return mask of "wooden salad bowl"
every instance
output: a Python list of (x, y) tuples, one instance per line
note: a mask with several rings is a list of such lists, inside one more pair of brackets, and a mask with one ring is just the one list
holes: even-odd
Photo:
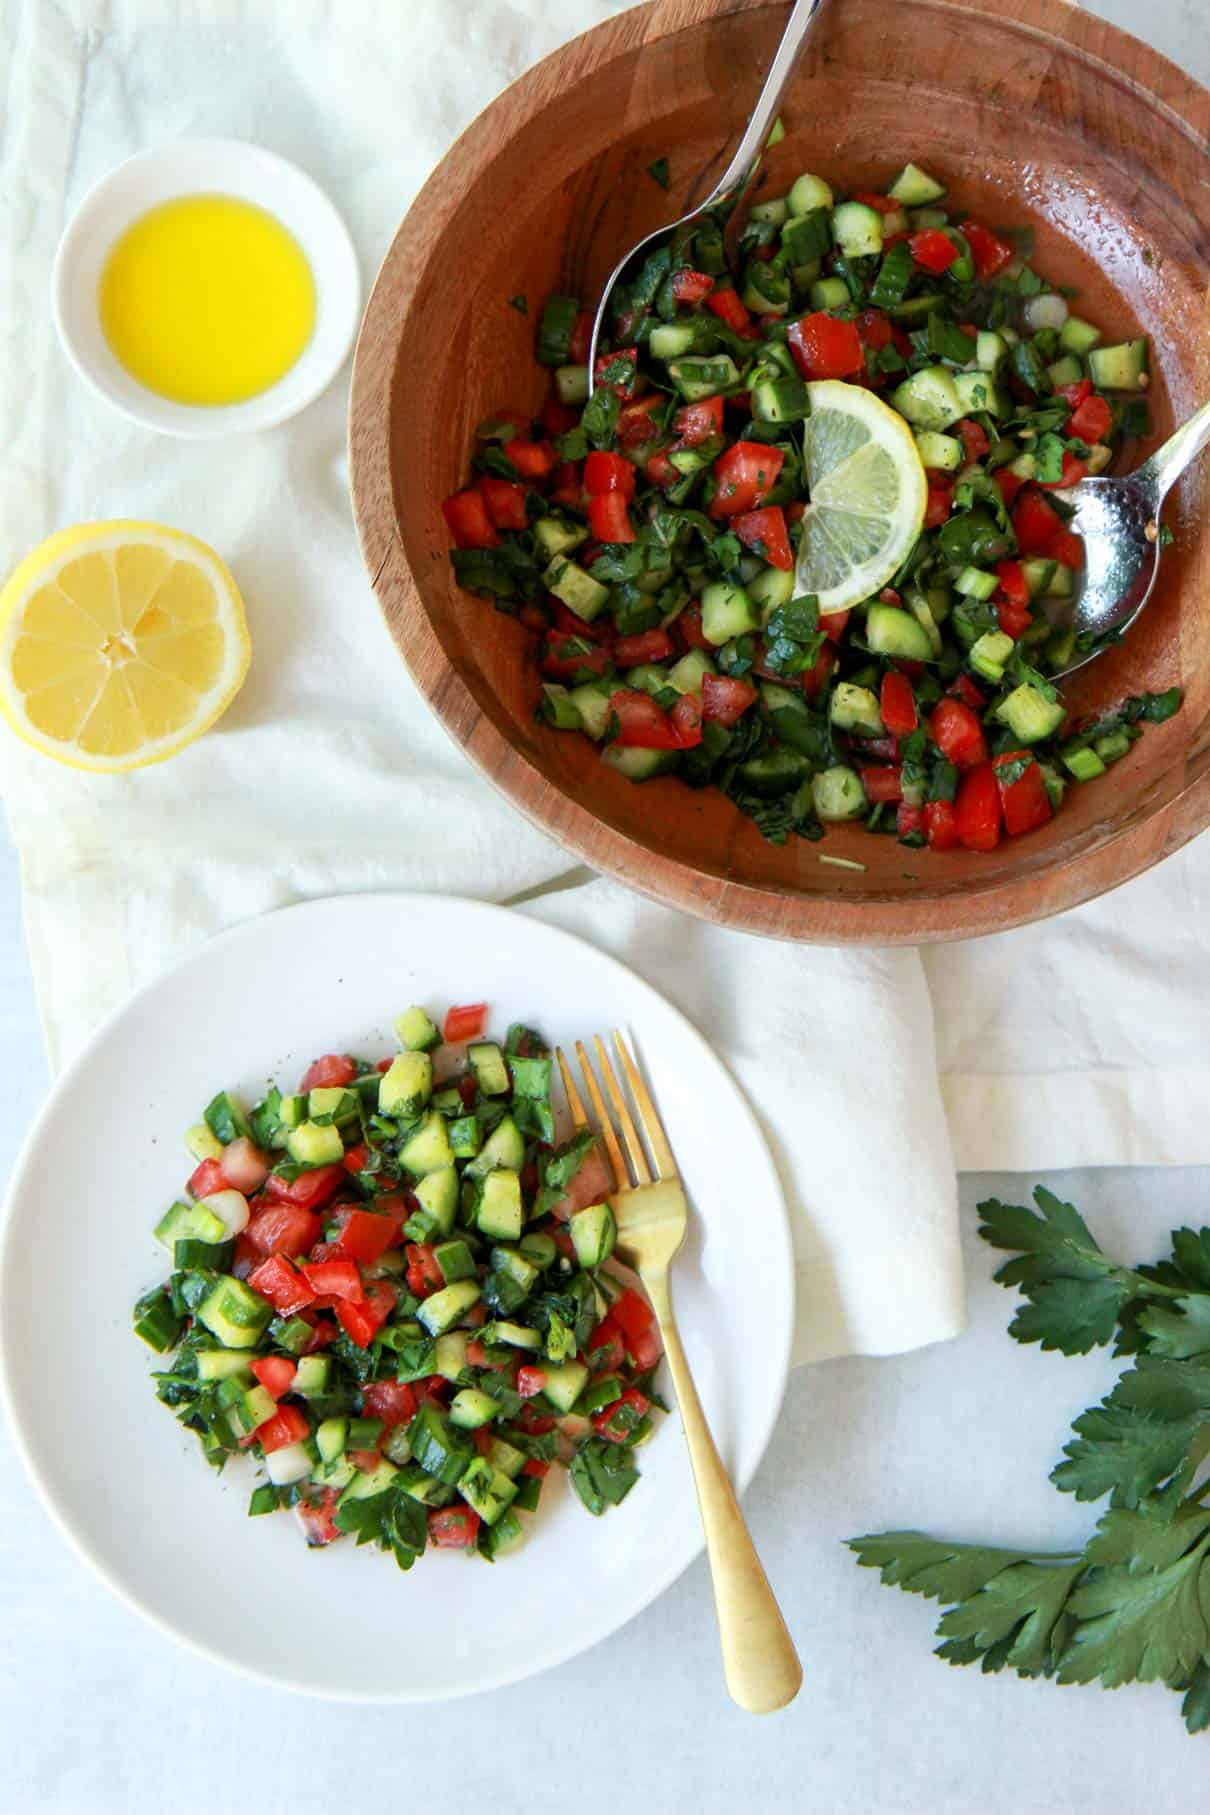
[[(1182, 685), (1184, 709), (1146, 735), (1107, 777), (1073, 790), (1047, 827), (986, 854), (921, 852), (850, 826), (775, 848), (718, 792), (693, 792), (672, 778), (634, 786), (602, 764), (589, 741), (535, 721), (539, 683), (526, 630), (453, 582), (440, 500), (464, 483), (476, 424), (503, 408), (539, 408), (549, 376), (532, 359), (537, 316), (551, 290), (590, 302), (621, 251), (707, 193), (748, 113), (787, 12), (761, 0), (663, 0), (604, 22), (531, 69), (478, 118), (433, 173), (395, 236), (370, 299), (355, 357), (350, 432), (353, 500), (365, 561), (395, 642), (429, 703), (470, 756), (521, 811), (592, 866), (681, 909), (751, 931), (812, 942), (877, 944), (971, 937), (1037, 919), (1091, 898), (1161, 860), (1210, 821), (1210, 462), (1187, 476), (1168, 512), (1174, 535), (1154, 600), (1132, 635), (1075, 678), (1067, 694), (1075, 712), (1101, 709), (1126, 693)], [(947, 180), (964, 206), (996, 226), (1033, 225), (1040, 271), (1081, 291), (1080, 307), (1114, 339), (1151, 335), (1155, 440), (1209, 396), (1210, 94), (1144, 44), (1059, 0), (836, 0), (782, 111), (787, 137), (766, 159), (765, 186), (776, 194), (806, 168), (845, 186), (876, 186), (911, 158)], [(670, 164), (667, 193), (646, 172), (661, 156)], [(852, 870), (820, 862), (822, 852), (861, 864)], [(1125, 455), (1131, 465), (1150, 449), (1137, 442)], [(529, 314), (508, 305), (523, 293)]]

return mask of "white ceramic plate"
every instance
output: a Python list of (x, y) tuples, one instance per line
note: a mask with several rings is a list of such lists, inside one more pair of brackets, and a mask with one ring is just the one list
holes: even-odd
[(393, 1049), (392, 1018), (413, 1000), (442, 1011), (454, 1001), (488, 1000), (493, 1031), (523, 1019), (560, 1044), (614, 1024), (630, 1031), (680, 1163), (697, 1217), (675, 1274), (679, 1318), (706, 1410), (724, 1458), (741, 1487), (750, 1481), (770, 1438), (787, 1380), (795, 1285), (786, 1215), (774, 1167), (748, 1104), (710, 1047), (679, 1013), (622, 965), (569, 935), (520, 914), (451, 897), (351, 896), (288, 909), (225, 934), (137, 995), (60, 1078), (32, 1130), (13, 1179), (0, 1246), (0, 1379), (25, 1460), (53, 1518), (102, 1580), (160, 1628), (212, 1658), (292, 1690), (351, 1699), (425, 1701), (501, 1686), (571, 1658), (625, 1623), (671, 1583), (703, 1548), (690, 1468), (675, 1411), (641, 1452), (642, 1478), (623, 1505), (595, 1521), (579, 1503), (562, 1470), (553, 1471), (526, 1546), (493, 1566), (452, 1553), (426, 1555), (407, 1575), (371, 1546), (308, 1552), (292, 1516), (246, 1517), (255, 1470), (241, 1458), (218, 1477), (152, 1390), (153, 1355), (130, 1332), (130, 1307), (167, 1269), (151, 1228), (188, 1176), (181, 1136), (219, 1086), (256, 1098), (272, 1075), (295, 1081), (312, 1057), (331, 1049), (381, 1057)]
[[(196, 439), (269, 428), (295, 415), (327, 387), (346, 358), (359, 322), (361, 291), (356, 255), (345, 224), (330, 201), (309, 176), (286, 160), (258, 146), (238, 140), (186, 140), (152, 147), (131, 157), (99, 181), (79, 205), (59, 243), (52, 279), (52, 310), (61, 342), (76, 371), (113, 406), (142, 425), (176, 436)], [(110, 251), (120, 235), (149, 209), (176, 198), (197, 193), (219, 193), (254, 203), (276, 217), (295, 238), (308, 260), (316, 288), (316, 319), (311, 338), (295, 363), (276, 384), (244, 402), (214, 407), (193, 406), (162, 397), (141, 385), (116, 358), (104, 336), (98, 309), (98, 285)]]

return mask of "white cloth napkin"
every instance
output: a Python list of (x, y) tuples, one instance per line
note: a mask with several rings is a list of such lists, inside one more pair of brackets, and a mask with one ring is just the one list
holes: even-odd
[[(762, 1118), (780, 1167), (794, 1226), (800, 1312), (796, 1359), (897, 1351), (954, 1334), (964, 1321), (948, 1105), (966, 1166), (1197, 1159), (1204, 1084), (1193, 1047), (1173, 1024), (1174, 987), (1191, 1008), (1201, 984), (1194, 950), (1165, 936), (1163, 966), (1146, 965), (1144, 933), (1188, 917), (1210, 890), (1206, 845), (1097, 907), (1041, 929), (929, 954), (828, 951), (775, 944), (693, 922), (583, 872), (492, 792), (433, 721), (392, 648), (360, 564), (348, 506), (344, 452), (345, 375), (299, 419), (267, 434), (205, 445), (166, 440), (124, 423), (72, 377), (54, 341), (46, 300), (51, 258), (66, 216), (87, 187), (123, 156), (166, 137), (213, 133), (257, 139), (309, 169), (347, 217), (369, 278), (410, 198), (453, 137), (504, 84), (565, 37), (619, 10), (604, 0), (476, 0), (474, 7), (387, 0), (0, 0), (0, 74), (7, 100), (0, 181), (0, 447), (0, 569), (55, 526), (96, 517), (145, 516), (191, 529), (222, 550), (249, 603), (255, 660), (245, 689), (217, 729), (173, 762), (119, 779), (81, 775), (44, 760), (0, 733), (0, 779), (23, 870), (27, 935), (49, 1052), (55, 1066), (140, 982), (220, 927), (301, 897), (388, 887), (431, 888), (512, 900), (613, 950), (679, 1003), (731, 1064)], [(436, 850), (418, 828), (442, 825)]]

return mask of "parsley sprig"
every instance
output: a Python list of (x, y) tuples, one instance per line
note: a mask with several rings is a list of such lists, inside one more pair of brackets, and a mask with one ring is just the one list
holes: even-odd
[(980, 1205), (982, 1239), (1012, 1254), (994, 1276), (1023, 1295), (1009, 1330), (1016, 1340), (1074, 1356), (1108, 1344), (1133, 1362), (1102, 1402), (1081, 1414), (1050, 1480), (1080, 1501), (1110, 1500), (1093, 1534), (1080, 1553), (1030, 1552), (940, 1541), (918, 1531), (894, 1531), (851, 1539), (860, 1566), (878, 1568), (883, 1582), (938, 1601), (946, 1608), (937, 1627), (937, 1655), (954, 1664), (978, 1662), (986, 1673), (1011, 1668), (1023, 1677), (1053, 1677), (1059, 1684), (1161, 1682), (1181, 1695), (1184, 1721), (1191, 1734), (1210, 1726), (1210, 1507), (1204, 1504), (1210, 1481), (1198, 1478), (1210, 1450), (1210, 1229), (1174, 1231), (1170, 1254), (1156, 1264), (1128, 1267), (1103, 1250), (1076, 1209), (1040, 1187), (1033, 1193), (1036, 1210), (991, 1199)]

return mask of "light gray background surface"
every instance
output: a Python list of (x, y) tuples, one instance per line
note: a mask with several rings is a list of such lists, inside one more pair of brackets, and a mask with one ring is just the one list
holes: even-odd
[[(1185, 1737), (1175, 1697), (1160, 1689), (1070, 1690), (951, 1669), (929, 1657), (935, 1609), (858, 1571), (840, 1540), (856, 1532), (914, 1525), (953, 1537), (1062, 1546), (1079, 1541), (1094, 1517), (1046, 1482), (1073, 1416), (1109, 1386), (1117, 1370), (1103, 1355), (1076, 1362), (1017, 1347), (1004, 1336), (1012, 1298), (990, 1281), (995, 1259), (974, 1234), (976, 1200), (992, 1192), (1020, 1197), (1027, 1180), (965, 1177), (961, 1191), (972, 1326), (961, 1340), (894, 1361), (834, 1361), (793, 1375), (780, 1427), (747, 1502), (752, 1527), (806, 1662), (806, 1687), (792, 1709), (759, 1723), (731, 1708), (722, 1689), (704, 1562), (622, 1633), (558, 1672), (489, 1696), (423, 1710), (322, 1706), (246, 1683), (172, 1645), (107, 1595), (49, 1527), (0, 1426), (0, 1809), (4, 1815), (154, 1815), (188, 1801), (217, 1815), (410, 1806), (523, 1815), (542, 1807), (595, 1815), (783, 1810), (798, 1815), (1130, 1814), (1201, 1807), (1210, 1775), (1210, 1740)], [(1172, 1226), (1209, 1221), (1210, 1170), (1053, 1174), (1047, 1182), (1082, 1205), (1103, 1242), (1133, 1259), (1158, 1254)], [(22, 937), (16, 858), (0, 834), (0, 1066), (8, 1109), (0, 1130), (0, 1178), (5, 1178), (46, 1081)], [(1097, 0), (1096, 9), (1210, 81), (1210, 21), (1204, 0)], [(349, 1614), (375, 1630), (382, 1614), (372, 1601)]]

